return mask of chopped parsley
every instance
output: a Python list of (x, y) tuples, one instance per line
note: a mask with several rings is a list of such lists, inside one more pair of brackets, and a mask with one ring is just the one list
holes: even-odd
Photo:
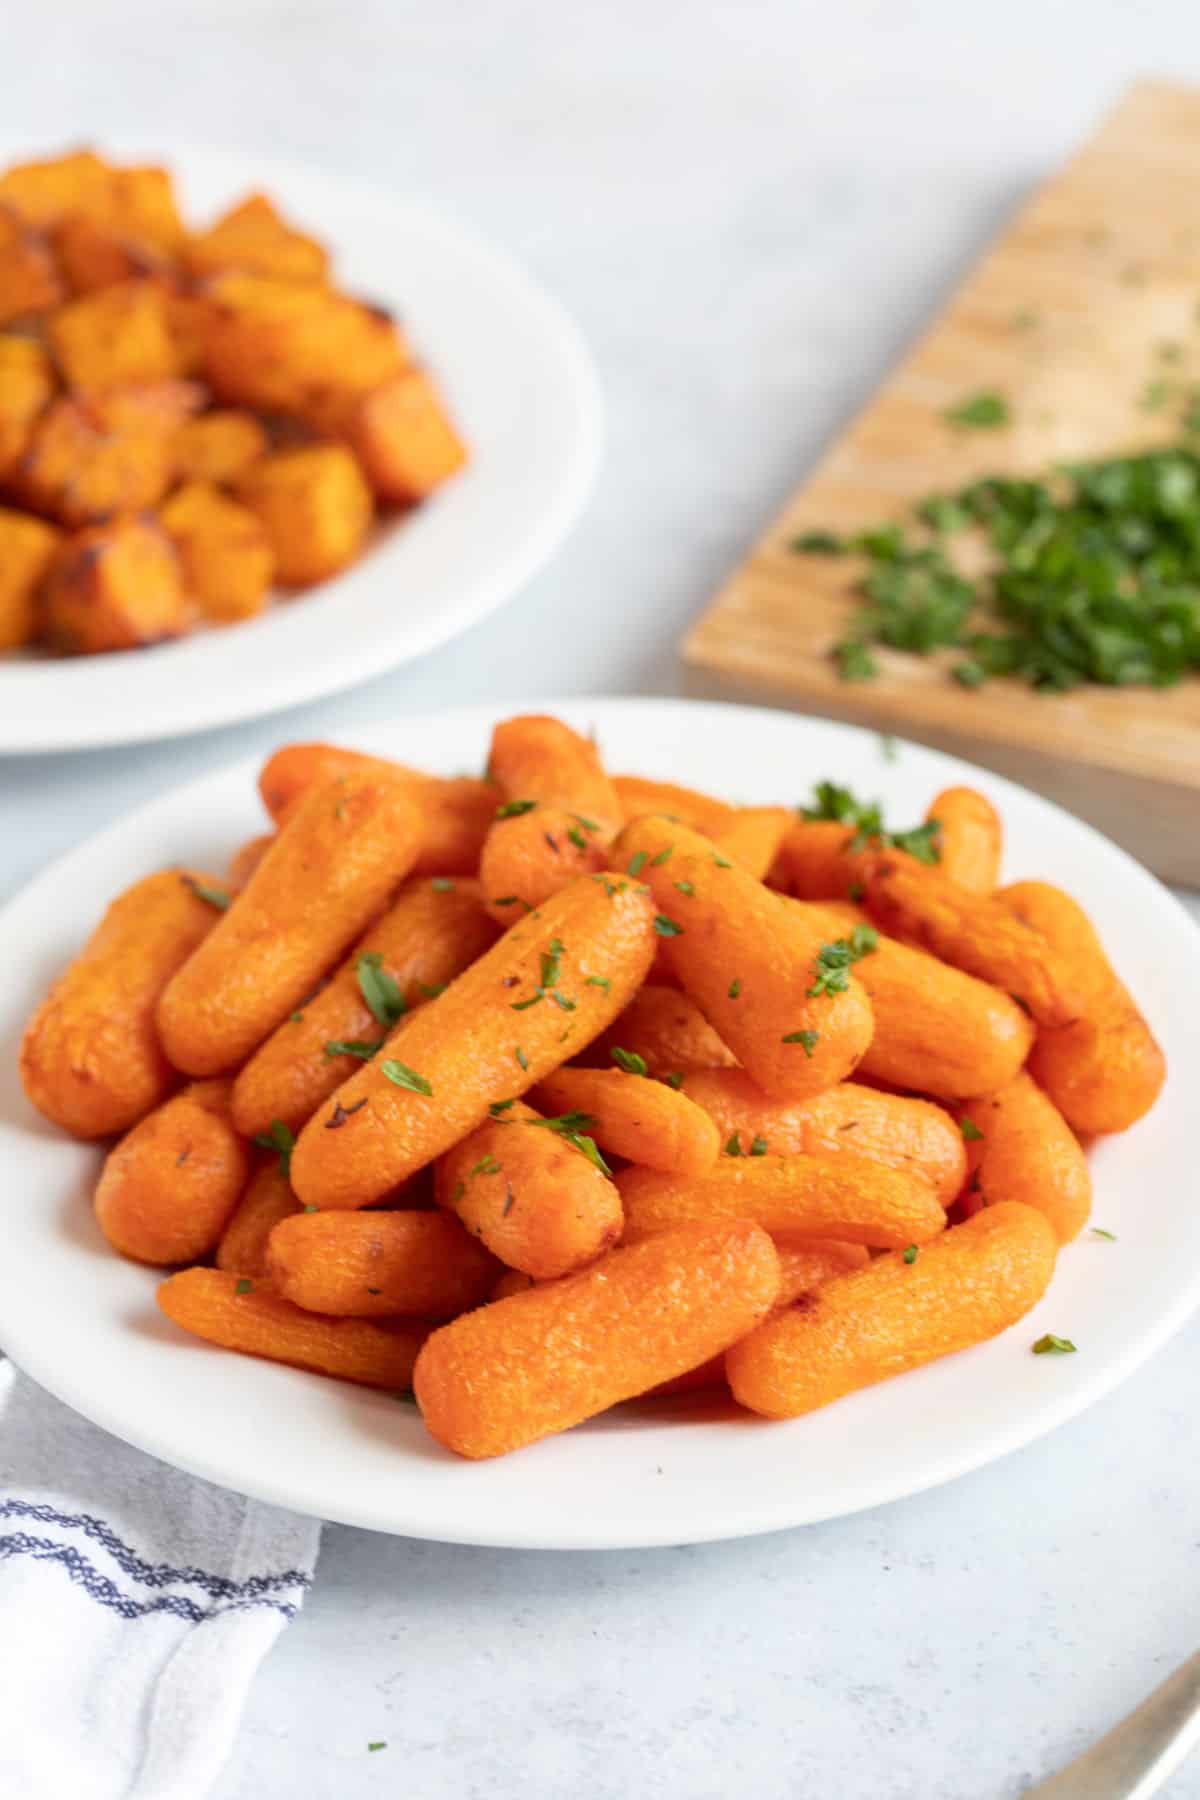
[(491, 1103), (489, 1107), (489, 1111), (493, 1118), (499, 1118), (515, 1104), (515, 1098), (509, 1098), (504, 1100)]
[(572, 825), (568, 830), (566, 835), (571, 843), (582, 852), (586, 852), (589, 848), (588, 841), (583, 832), (578, 826)]
[(835, 821), (854, 827), (854, 833), (849, 846), (853, 852), (871, 846), (901, 849), (922, 863), (933, 865), (940, 860), (941, 824), (935, 819), (906, 830), (891, 830), (885, 824), (880, 802), (864, 802), (849, 788), (825, 779), (814, 786), (812, 802), (797, 809), (805, 821)]
[(736, 1157), (742, 1155), (740, 1140), (740, 1135), (736, 1130), (727, 1141), (724, 1147), (724, 1153), (729, 1156)]
[(380, 1024), (389, 1029), (396, 1024), (406, 1011), (405, 996), (395, 980), (384, 968), (382, 952), (368, 951), (360, 954), (356, 963), (356, 973), (360, 992), (369, 1009)]
[(674, 1071), (662, 1078), (667, 1086), (677, 1091), (681, 1088), (685, 1077), (683, 1071)]
[(984, 1132), (968, 1117), (964, 1115), (960, 1120), (960, 1128), (963, 1139), (969, 1142), (983, 1140)]
[(618, 1068), (629, 1074), (644, 1076), (648, 1075), (648, 1066), (644, 1058), (639, 1054), (615, 1046), (610, 1049), (611, 1059), (617, 1064)]
[(399, 1087), (426, 1096), (432, 1096), (433, 1089), (427, 1078), (419, 1074), (402, 1062), (395, 1059), (387, 1059), (379, 1065), (381, 1071), (388, 1080)]
[(729, 869), (733, 867), (733, 863), (715, 850), (711, 853), (712, 860), (716, 866), (722, 869)]
[(226, 889), (213, 885), (204, 884), (189, 874), (182, 875), (183, 883), (194, 895), (220, 911), (228, 910), (232, 897)]
[(368, 1062), (378, 1051), (385, 1040), (381, 1038), (376, 1040), (351, 1039), (347, 1040), (328, 1040), (324, 1045), (324, 1054), (329, 1057), (349, 1055)]
[(1005, 397), (996, 391), (980, 390), (952, 407), (945, 410), (942, 416), (952, 425), (960, 428), (991, 429), (1007, 426), (1011, 420), (1009, 405)]
[(840, 555), (847, 549), (846, 541), (830, 531), (814, 530), (799, 535), (792, 539), (789, 547), (798, 554)]
[(611, 980), (605, 977), (592, 975), (587, 977), (585, 985), (591, 985), (600, 988), (606, 993), (611, 992)]
[(911, 1265), (917, 1260), (919, 1253), (918, 1245), (911, 1244), (902, 1252), (902, 1259), (905, 1264)]
[(1035, 1355), (1076, 1353), (1077, 1347), (1071, 1340), (1051, 1333), (1047, 1333), (1037, 1340), (1032, 1347)]
[(847, 991), (849, 984), (851, 967), (864, 956), (873, 952), (878, 945), (878, 932), (869, 925), (859, 924), (854, 927), (849, 939), (839, 939), (821, 946), (816, 959), (814, 984), (807, 990), (809, 997), (832, 995)]
[(683, 935), (683, 927), (666, 915), (660, 913), (655, 915), (654, 926), (656, 933), (660, 936), (668, 938)]
[(531, 799), (522, 799), (507, 802), (498, 807), (495, 816), (498, 821), (513, 817), (521, 816), (535, 809), (537, 802)]
[(494, 1155), (487, 1154), (476, 1163), (469, 1171), (470, 1176), (493, 1174), (499, 1172), (502, 1166)]
[(730, 984), (726, 994), (729, 999), (737, 999), (741, 993), (742, 987), (742, 983), (740, 978), (735, 978)]
[(768, 1148), (767, 1139), (757, 1134), (752, 1141), (748, 1154), (753, 1157), (758, 1157), (767, 1154)]
[(1117, 1235), (1103, 1228), (1093, 1226), (1089, 1228), (1090, 1234), (1098, 1237), (1107, 1241), (1117, 1241)]
[(235, 1285), (235, 1294), (240, 1296), (252, 1292), (254, 1284), (249, 1278), (240, 1278)]
[(295, 1137), (287, 1124), (276, 1118), (267, 1131), (254, 1134), (252, 1141), (257, 1146), (267, 1150), (274, 1150), (278, 1153), (280, 1170), (285, 1179), (290, 1179), (291, 1156), (295, 1145)]
[(650, 863), (650, 867), (659, 867), (666, 863), (673, 853), (674, 845), (668, 845), (651, 859)]
[[(385, 1740), (369, 1741), (366, 1748), (370, 1752), (375, 1752), (380, 1751), (387, 1747), (387, 1743)], [(395, 1397), (404, 1400), (415, 1400), (415, 1396), (408, 1394), (402, 1394)]]
[(604, 1175), (611, 1176), (612, 1171), (605, 1162), (593, 1138), (585, 1134), (586, 1128), (594, 1125), (594, 1119), (585, 1112), (574, 1110), (559, 1116), (526, 1121), (528, 1125), (548, 1129), (559, 1135), (581, 1153)]
[(637, 851), (631, 857), (627, 867), (628, 875), (635, 878), (640, 874), (648, 859), (648, 851)]
[(689, 881), (677, 881), (673, 884), (677, 890), (686, 897), (693, 897), (695, 892), (694, 884)]
[(820, 1035), (816, 1030), (802, 1029), (784, 1036), (781, 1041), (785, 1043), (799, 1043), (803, 1048), (807, 1057), (811, 1060)]
[(529, 1066), (528, 1059), (523, 1049), (519, 1046), (514, 1050), (515, 1059), (523, 1071), (528, 1071)]
[(432, 877), (430, 884), (432, 891), (440, 893), (455, 891), (455, 884), (453, 879), (448, 877)]

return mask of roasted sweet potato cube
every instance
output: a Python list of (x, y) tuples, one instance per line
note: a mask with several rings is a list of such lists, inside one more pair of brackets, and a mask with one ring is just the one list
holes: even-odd
[(0, 204), (0, 326), (22, 316), (43, 311), (58, 305), (63, 296), (62, 283), (52, 255), (43, 237), (32, 229), (14, 212)]
[(204, 360), (204, 343), (211, 313), (211, 305), (204, 295), (164, 282), (164, 299), (167, 327), (175, 352), (177, 374), (184, 377), (201, 376)]
[(99, 391), (121, 384), (158, 381), (178, 374), (178, 359), (167, 321), (166, 297), (160, 284), (150, 280), (131, 280), (106, 288), (71, 302), (52, 315), (47, 328), (51, 346), (67, 383), (76, 388)]
[(161, 509), (161, 522), (175, 546), (182, 570), (185, 589), (205, 618), (214, 623), (230, 623), (252, 617), (266, 605), (274, 570), (274, 554), (264, 525), (253, 511), (228, 497), (210, 483), (193, 480), (175, 492)]
[(271, 454), (253, 466), (238, 485), (239, 496), (261, 519), (274, 549), (279, 580), (290, 585), (304, 585), (325, 579), (350, 563), (361, 550), (371, 521), (372, 503), (369, 489), (350, 451), (341, 445), (318, 445)]
[(110, 170), (103, 198), (98, 205), (98, 215), (113, 232), (137, 244), (154, 247), (162, 254), (174, 257), (183, 249), (186, 233), (177, 205), (171, 175), (164, 167), (153, 165), (133, 165)]
[(174, 440), (189, 410), (199, 404), (199, 391), (187, 383), (167, 382), (95, 396), (62, 396), (47, 407), (34, 426), (27, 448), (14, 466), (12, 483), (25, 503), (74, 527), (122, 513), (153, 507), (168, 490), (174, 470)]
[(28, 223), (40, 227), (52, 225), (69, 212), (103, 210), (110, 173), (109, 166), (90, 150), (80, 150), (57, 157), (14, 165), (0, 175), (0, 203), (10, 207)]
[(356, 455), (372, 489), (381, 499), (398, 503), (421, 501), (466, 462), (466, 451), (428, 374), (412, 367), (355, 400), (343, 423), (342, 432)]
[(13, 335), (0, 335), (0, 479), (9, 471), (26, 447), (36, 418), (49, 401), (54, 391), (54, 379), (48, 356), (42, 347), (33, 340)]
[(0, 652), (17, 648), (32, 640), (39, 628), (38, 591), (61, 537), (55, 528), (30, 515), (0, 508)]
[(279, 280), (310, 282), (324, 279), (329, 257), (321, 243), (288, 225), (267, 196), (255, 192), (226, 213), (208, 230), (193, 238), (187, 249), (186, 261), (194, 274), (209, 275), (233, 268)]
[(179, 636), (188, 629), (191, 619), (178, 559), (168, 535), (153, 520), (125, 518), (78, 533), (62, 546), (50, 565), (42, 600), (46, 633), (55, 647), (70, 653), (87, 654), (127, 649)]
[(409, 357), (393, 321), (363, 305), (317, 284), (292, 283), (237, 273), (219, 276), (204, 285), (211, 309), (204, 340), (203, 376), (224, 401), (306, 418), (332, 397), (345, 397), (374, 388), (405, 365)]
[(269, 446), (266, 430), (253, 415), (244, 410), (212, 410), (189, 421), (180, 432), (175, 447), (177, 472), (183, 480), (228, 484), (236, 480), (255, 462), (267, 453)]
[(82, 214), (71, 214), (54, 229), (53, 242), (59, 265), (73, 294), (82, 295), (161, 272), (170, 266), (157, 247), (121, 235), (107, 225)]

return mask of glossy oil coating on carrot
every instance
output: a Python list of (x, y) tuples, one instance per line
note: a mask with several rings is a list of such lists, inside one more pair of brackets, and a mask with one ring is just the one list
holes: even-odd
[(661, 818), (644, 818), (624, 828), (616, 848), (621, 860), (652, 888), (669, 964), (680, 983), (745, 1068), (765, 1090), (780, 1097), (801, 1099), (847, 1078), (872, 1040), (873, 1016), (867, 994), (848, 967), (832, 970), (825, 959), (832, 949), (822, 927), (718, 851), (710, 840)]
[(337, 1316), (383, 1316), (405, 1314), (428, 1318), (446, 1318), (484, 1302), (498, 1278), (498, 1263), (456, 1220), (442, 1212), (394, 1211), (354, 1213), (299, 1213), (278, 1225), (269, 1245), (269, 1274), (279, 1294), (308, 1311)]
[[(934, 956), (881, 934), (873, 954), (856, 964), (856, 973), (871, 1000), (875, 1018), (875, 1033), (858, 1069), (861, 1074), (891, 1085), (953, 1099), (1007, 1084), (1024, 1064), (1034, 1040), (1035, 1027), (1027, 1014), (1007, 992), (944, 963)], [(824, 930), (845, 934), (866, 916), (853, 905), (808, 906), (809, 917), (824, 919)]]
[(191, 1074), (212, 1074), (236, 1067), (311, 993), (324, 974), (381, 908), (413, 863), (419, 841), (419, 817), (404, 787), (387, 776), (348, 775), (313, 791), (285, 825), (248, 882), (204, 942), (168, 984), (158, 1004), (158, 1029), (173, 1064)]
[(572, 812), (540, 805), (520, 814), (494, 820), (480, 854), (479, 874), (487, 911), (504, 928), (525, 911), (533, 909), (576, 877), (606, 869), (609, 859), (609, 838), (586, 828)]
[(248, 1277), (260, 1277), (266, 1275), (270, 1234), (278, 1223), (301, 1210), (277, 1155), (272, 1155), (253, 1174), (220, 1238), (215, 1259), (218, 1268)]
[(1022, 1071), (1004, 1090), (964, 1102), (960, 1108), (973, 1186), (987, 1205), (1009, 1199), (1038, 1208), (1050, 1222), (1061, 1245), (1076, 1237), (1090, 1216), (1092, 1189), (1089, 1168), (1081, 1146), (1062, 1115), (1028, 1072)]
[(963, 887), (980, 894), (992, 894), (998, 882), (1003, 847), (1003, 829), (999, 814), (985, 795), (969, 787), (957, 786), (942, 790), (931, 803), (925, 815), (927, 822), (936, 820), (940, 827), (938, 846), (940, 871)]
[(622, 1228), (621, 1200), (611, 1179), (585, 1152), (588, 1127), (581, 1122), (571, 1137), (552, 1129), (539, 1112), (515, 1100), (457, 1144), (436, 1164), (435, 1193), (439, 1204), (454, 1212), (467, 1230), (511, 1268), (538, 1280), (555, 1279), (590, 1263), (619, 1240)]
[(679, 784), (632, 775), (615, 775), (612, 782), (619, 798), (625, 824), (649, 814), (666, 816), (707, 836), (712, 837), (733, 826), (738, 807), (704, 793)]
[(771, 1418), (797, 1417), (874, 1383), (988, 1339), (1016, 1323), (1038, 1302), (1053, 1274), (1057, 1245), (1048, 1220), (1032, 1207), (1007, 1202), (988, 1208), (925, 1247), (908, 1263), (901, 1252), (877, 1259), (865, 1268), (824, 1283), (798, 1305), (775, 1317), (736, 1345), (726, 1358), (727, 1377), (735, 1396), (745, 1407)]
[(578, 1111), (588, 1116), (584, 1128), (605, 1151), (641, 1165), (682, 1174), (703, 1174), (715, 1162), (721, 1142), (716, 1124), (706, 1111), (683, 1093), (639, 1074), (613, 1069), (562, 1068), (545, 1079), (534, 1092), (535, 1103), (553, 1116)]
[(403, 1019), (377, 1057), (343, 1085), (305, 1126), (292, 1157), (292, 1180), (300, 1199), (324, 1208), (366, 1206), (450, 1147), (485, 1119), (490, 1105), (523, 1093), (597, 1036), (632, 997), (649, 967), (655, 944), (652, 901), (624, 876), (583, 877), (517, 924), (431, 1003)]
[(829, 1238), (886, 1250), (929, 1241), (945, 1228), (945, 1214), (929, 1184), (918, 1174), (903, 1172), (859, 1157), (764, 1156), (722, 1156), (706, 1176), (684, 1178), (632, 1166), (615, 1177), (625, 1215), (625, 1239), (632, 1241), (686, 1224), (732, 1218), (751, 1219), (775, 1236), (788, 1241)]
[(826, 1157), (848, 1154), (923, 1175), (945, 1207), (961, 1192), (968, 1162), (961, 1131), (951, 1114), (929, 1101), (886, 1093), (851, 1081), (801, 1102), (774, 1101), (764, 1094), (743, 1070), (692, 1071), (684, 1078), (682, 1092), (712, 1116), (724, 1145), (736, 1136), (744, 1155), (757, 1145), (774, 1155), (804, 1154)]
[(498, 790), (484, 779), (467, 776), (439, 778), (380, 757), (321, 743), (285, 745), (267, 760), (259, 776), (259, 788), (265, 807), (277, 824), (282, 824), (306, 791), (321, 783), (349, 773), (386, 772), (408, 783), (423, 819), (421, 845), (413, 871), (418, 874), (475, 875), (484, 839), (495, 816)]
[(212, 877), (167, 869), (140, 880), (114, 900), (79, 956), (59, 978), (27, 1024), (20, 1050), (20, 1077), (29, 1100), (45, 1116), (75, 1136), (93, 1139), (126, 1130), (166, 1097), (177, 1082), (159, 1041), (154, 1012), (163, 989), (217, 922), (218, 911), (200, 896), (198, 888), (215, 885)]
[(589, 1270), (468, 1313), (433, 1334), (418, 1357), (413, 1386), (427, 1427), (437, 1440), (465, 1457), (497, 1456), (566, 1429), (694, 1367), (746, 1334), (770, 1310), (779, 1286), (778, 1260), (768, 1235), (745, 1221), (729, 1221), (667, 1234), (632, 1248), (614, 1251)]
[(720, 853), (730, 858), (760, 881), (765, 880), (775, 863), (786, 835), (794, 822), (794, 814), (787, 807), (739, 807), (730, 825), (712, 836)]
[(275, 832), (269, 832), (254, 836), (239, 846), (230, 860), (227, 872), (226, 885), (232, 892), (241, 892), (275, 840)]
[(1166, 1076), (1166, 1060), (1142, 1012), (1111, 966), (1087, 914), (1067, 893), (1047, 883), (1028, 881), (1007, 886), (998, 897), (1049, 940), (1083, 997), (1083, 1017), (1062, 1028), (1040, 1030), (1030, 1061), (1031, 1072), (1075, 1130), (1087, 1135), (1125, 1130), (1145, 1115), (1157, 1100)]
[(138, 1123), (107, 1156), (94, 1199), (95, 1215), (102, 1231), (116, 1250), (135, 1260), (162, 1266), (193, 1261), (215, 1249), (247, 1183), (250, 1160), (248, 1150), (235, 1132), (230, 1114), (230, 1083), (221, 1080), (196, 1083), (166, 1102)]
[(651, 1076), (665, 1078), (693, 1068), (734, 1067), (736, 1060), (693, 1001), (677, 987), (647, 982), (614, 1022), (587, 1051), (585, 1061), (611, 1067), (611, 1051), (616, 1046), (643, 1058)]
[[(380, 972), (396, 984), (404, 1013), (426, 1003), (496, 941), (497, 929), (481, 908), (478, 883), (469, 878), (415, 877), (404, 884), (390, 908), (368, 928), (343, 965), (321, 990), (298, 1008), (268, 1037), (239, 1073), (234, 1088), (234, 1115), (239, 1128), (247, 1137), (266, 1129), (277, 1119), (297, 1132), (312, 1114), (354, 1071), (391, 1029), (370, 961), (378, 956)], [(337, 1052), (339, 1044), (354, 1044), (356, 1050)], [(385, 1019), (367, 1001), (370, 992)]]
[(372, 1387), (403, 1391), (411, 1385), (416, 1358), (429, 1330), (420, 1322), (323, 1317), (303, 1310), (262, 1285), (245, 1286), (245, 1278), (222, 1270), (194, 1267), (170, 1276), (157, 1290), (160, 1309), (186, 1332), (224, 1348)]
[(1079, 1016), (1082, 1002), (1047, 939), (997, 898), (973, 893), (937, 870), (902, 854), (887, 852), (871, 858), (863, 873), (865, 909), (884, 932), (907, 939), (961, 970), (991, 983), (1020, 1000), (1039, 1024), (1061, 1026)]

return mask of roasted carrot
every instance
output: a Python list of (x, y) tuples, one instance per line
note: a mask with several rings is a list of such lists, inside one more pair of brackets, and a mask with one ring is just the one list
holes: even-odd
[(117, 1144), (106, 1159), (94, 1199), (95, 1214), (102, 1231), (117, 1251), (135, 1260), (158, 1265), (192, 1262), (215, 1249), (247, 1183), (250, 1155), (234, 1129), (230, 1113), (230, 1083), (218, 1080), (195, 1083), (145, 1117)]
[(800, 1099), (844, 1080), (865, 1054), (874, 1029), (870, 1003), (850, 967), (858, 956), (869, 954), (873, 933), (830, 942), (823, 928), (717, 850), (710, 840), (662, 818), (644, 818), (625, 828), (615, 848), (634, 876), (649, 883), (659, 910), (656, 922), (672, 971), (731, 1050), (763, 1089), (779, 1097)]
[(79, 956), (56, 982), (27, 1025), (20, 1049), (21, 1078), (29, 1100), (48, 1118), (76, 1137), (97, 1138), (125, 1130), (166, 1098), (177, 1080), (161, 1047), (155, 1023), (155, 1009), (163, 989), (216, 923), (219, 911), (201, 895), (218, 887), (212, 877), (169, 870), (144, 877), (112, 903)]
[(794, 821), (794, 814), (787, 807), (739, 807), (730, 825), (713, 835), (713, 841), (720, 852), (761, 881), (765, 879), (775, 863), (785, 837)]
[(270, 1235), (276, 1224), (301, 1211), (278, 1156), (273, 1155), (254, 1172), (222, 1234), (216, 1250), (216, 1267), (247, 1277), (264, 1277), (267, 1272), (268, 1246)]
[(938, 836), (939, 866), (941, 873), (973, 892), (990, 895), (997, 885), (1002, 852), (1003, 827), (999, 814), (985, 795), (969, 787), (959, 786), (942, 790), (931, 803), (926, 814), (926, 822), (936, 820), (940, 828)]
[(970, 1187), (987, 1203), (1016, 1199), (1041, 1211), (1052, 1224), (1060, 1245), (1076, 1237), (1090, 1215), (1092, 1183), (1083, 1149), (1058, 1109), (1027, 1072), (1022, 1071), (1002, 1091), (963, 1102), (959, 1109), (971, 1173)]
[(706, 1176), (682, 1177), (631, 1166), (615, 1177), (625, 1215), (625, 1241), (632, 1241), (679, 1226), (724, 1218), (751, 1219), (784, 1241), (830, 1239), (888, 1249), (927, 1242), (945, 1228), (945, 1214), (928, 1182), (920, 1176), (850, 1155), (823, 1158), (801, 1155), (723, 1155)]
[(424, 1323), (324, 1317), (301, 1309), (264, 1286), (223, 1270), (193, 1267), (170, 1276), (157, 1290), (158, 1305), (171, 1320), (193, 1335), (227, 1349), (368, 1386), (401, 1392), (410, 1386), (417, 1354), (429, 1331)]
[(1165, 1058), (1138, 1006), (1111, 966), (1086, 912), (1067, 893), (1046, 883), (1027, 881), (1004, 888), (998, 898), (1049, 941), (1083, 999), (1082, 1017), (1065, 1027), (1040, 1030), (1030, 1060), (1030, 1071), (1075, 1131), (1087, 1134), (1123, 1131), (1145, 1115), (1157, 1100), (1166, 1076)]
[(652, 903), (628, 878), (601, 876), (577, 880), (515, 926), (429, 1005), (404, 1018), (375, 1060), (349, 1079), (303, 1129), (293, 1157), (292, 1180), (302, 1202), (352, 1208), (368, 1204), (451, 1146), (485, 1118), (490, 1104), (518, 1096), (591, 1041), (627, 1003), (649, 967), (655, 940)]
[(603, 1150), (648, 1167), (685, 1174), (703, 1174), (715, 1161), (721, 1142), (716, 1124), (705, 1110), (684, 1094), (640, 1074), (615, 1069), (562, 1068), (545, 1078), (534, 1091), (535, 1104), (553, 1116), (577, 1111), (587, 1116), (586, 1130)]
[(490, 828), (480, 855), (479, 872), (485, 907), (496, 922), (505, 928), (524, 911), (530, 911), (575, 878), (607, 868), (609, 857), (608, 839), (585, 827), (573, 812), (539, 805), (530, 810), (498, 817)]
[(733, 1067), (736, 1060), (693, 1001), (676, 987), (646, 982), (623, 1011), (587, 1051), (585, 1061), (611, 1067), (611, 1052), (616, 1047), (641, 1057), (652, 1077), (672, 1077), (692, 1068)]
[(630, 1249), (614, 1251), (589, 1270), (470, 1312), (431, 1335), (418, 1358), (413, 1384), (427, 1428), (442, 1444), (471, 1459), (498, 1455), (563, 1430), (692, 1368), (750, 1331), (772, 1306), (779, 1284), (778, 1261), (769, 1237), (751, 1224), (733, 1221), (666, 1234)]
[(1045, 1291), (1055, 1267), (1056, 1243), (1050, 1223), (1033, 1207), (1006, 1202), (985, 1210), (908, 1259), (902, 1251), (874, 1260), (868, 1267), (830, 1280), (740, 1341), (727, 1355), (727, 1375), (735, 1397), (747, 1408), (773, 1418), (796, 1417), (874, 1383), (985, 1340), (1010, 1327), (1028, 1312)]
[(590, 1120), (560, 1118), (556, 1123), (515, 1099), (442, 1156), (436, 1165), (435, 1192), (439, 1203), (455, 1213), (467, 1230), (510, 1267), (538, 1280), (552, 1279), (589, 1264), (618, 1240), (622, 1226), (621, 1202), (615, 1186), (589, 1151)]
[(211, 1074), (236, 1067), (299, 1005), (384, 903), (411, 866), (419, 843), (419, 818), (404, 786), (384, 775), (348, 775), (312, 792), (279, 834), (246, 885), (200, 947), (170, 981), (160, 999), (156, 1018), (170, 1061), (190, 1074)]
[(618, 796), (604, 771), (595, 745), (557, 719), (531, 714), (504, 720), (493, 731), (488, 768), (500, 803), (481, 855), (480, 875), (487, 907), (502, 924), (511, 922), (510, 907), (536, 907), (578, 875), (606, 868), (608, 848), (622, 820)]
[(298, 1214), (281, 1222), (272, 1234), (269, 1247), (269, 1274), (279, 1294), (306, 1310), (329, 1315), (366, 1317), (405, 1314), (429, 1318), (447, 1318), (483, 1302), (498, 1278), (498, 1263), (457, 1221), (441, 1212), (392, 1211), (384, 1212)]
[(922, 1174), (946, 1207), (960, 1192), (966, 1173), (966, 1151), (958, 1125), (945, 1109), (925, 1100), (891, 1094), (850, 1081), (801, 1102), (774, 1101), (764, 1094), (743, 1070), (695, 1070), (684, 1077), (682, 1092), (712, 1116), (723, 1144), (737, 1140), (742, 1154), (752, 1154), (760, 1147), (773, 1154), (829, 1157), (847, 1154)]
[(804, 820), (793, 823), (780, 846), (779, 867), (786, 888), (794, 897), (808, 901), (843, 900), (855, 894), (860, 878), (860, 871), (870, 853), (865, 848), (851, 849), (856, 836), (855, 827), (833, 820)]
[(257, 835), (243, 843), (231, 858), (228, 866), (226, 886), (233, 892), (241, 892), (275, 840), (275, 833), (271, 832)]
[(662, 815), (713, 838), (734, 824), (738, 809), (724, 801), (679, 784), (631, 775), (615, 775), (613, 779), (625, 823), (649, 814)]
[(250, 1137), (279, 1119), (295, 1132), (387, 1036), (399, 1017), (433, 998), (497, 939), (496, 929), (481, 907), (478, 883), (468, 878), (416, 877), (405, 883), (389, 910), (369, 927), (346, 961), (323, 988), (293, 1012), (257, 1050), (236, 1077), (233, 1113), (241, 1131)]

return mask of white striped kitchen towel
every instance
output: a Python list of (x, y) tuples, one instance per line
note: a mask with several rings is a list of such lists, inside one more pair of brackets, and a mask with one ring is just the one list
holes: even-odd
[(216, 1489), (136, 1451), (82, 1420), (0, 1359), (0, 1795), (31, 1800), (197, 1800), (208, 1792), (228, 1755), (244, 1700), (259, 1663), (298, 1608), (311, 1582), (319, 1544), (320, 1523)]

